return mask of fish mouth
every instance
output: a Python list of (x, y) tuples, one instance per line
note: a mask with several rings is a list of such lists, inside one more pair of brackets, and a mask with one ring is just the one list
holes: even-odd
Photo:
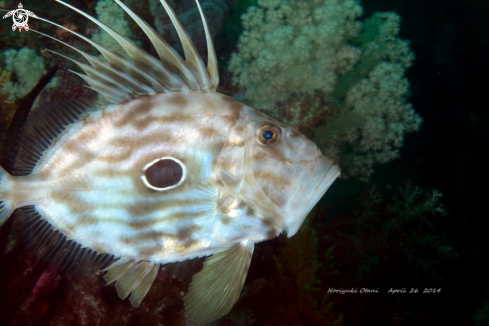
[(309, 200), (305, 206), (309, 207), (310, 211), (322, 197), (329, 188), (334, 181), (338, 178), (341, 172), (339, 166), (332, 160), (321, 154), (317, 159), (316, 162), (313, 173), (311, 175), (309, 183), (309, 190), (307, 196)]
[(286, 225), (284, 229), (289, 237), (293, 236), (299, 229), (308, 214), (322, 197), (331, 185), (339, 176), (341, 172), (339, 166), (332, 160), (321, 154), (316, 157), (315, 162), (310, 162), (307, 166), (303, 166), (303, 170), (300, 176), (298, 176), (297, 183), (292, 192), (287, 205), (284, 210), (284, 218)]
[[(320, 193), (324, 194), (334, 181), (340, 176), (341, 172), (340, 167), (336, 164), (330, 164), (331, 160), (325, 156), (321, 155), (322, 156), (317, 158), (316, 165), (313, 175), (323, 174), (323, 177), (316, 187), (316, 191), (320, 192)], [(320, 166), (320, 162), (326, 165), (324, 166)]]

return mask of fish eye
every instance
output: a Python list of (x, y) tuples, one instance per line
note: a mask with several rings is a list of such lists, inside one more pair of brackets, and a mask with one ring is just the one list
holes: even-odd
[(172, 157), (163, 157), (152, 161), (143, 167), (143, 174), (140, 178), (148, 188), (159, 191), (169, 190), (177, 187), (185, 181), (186, 173), (186, 166), (179, 160)]
[(258, 143), (265, 146), (269, 146), (274, 144), (280, 139), (281, 135), (281, 131), (279, 127), (273, 124), (269, 123), (264, 123), (257, 127), (255, 135), (256, 139)]

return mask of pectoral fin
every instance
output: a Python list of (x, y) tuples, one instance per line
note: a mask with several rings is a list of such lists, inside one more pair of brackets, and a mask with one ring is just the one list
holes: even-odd
[(189, 290), (184, 299), (186, 309), (189, 319), (197, 322), (206, 323), (213, 321), (228, 313), (239, 298), (248, 270), (254, 248), (254, 243), (250, 240), (244, 243), (240, 243), (216, 253), (212, 256), (207, 258), (201, 271), (193, 276), (193, 280), (189, 287)]
[(133, 307), (137, 308), (149, 290), (154, 281), (158, 270), (159, 264), (144, 261), (136, 263), (135, 261), (126, 259), (120, 259), (104, 270), (108, 271), (104, 277), (108, 284), (116, 281), (116, 287), (119, 298), (124, 299), (131, 294), (129, 300)]

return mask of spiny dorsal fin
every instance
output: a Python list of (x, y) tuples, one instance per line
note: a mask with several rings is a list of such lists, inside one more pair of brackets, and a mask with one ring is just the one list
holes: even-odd
[(197, 5), (203, 21), (204, 27), (207, 43), (208, 57), (208, 61), (207, 70), (210, 78), (209, 83), (209, 92), (216, 92), (219, 84), (219, 78), (217, 58), (216, 55), (211, 34), (205, 17), (199, 2), (200, 1), (196, 0)]
[[(146, 23), (119, 0), (113, 0), (132, 17), (149, 38), (160, 57), (160, 62), (133, 42), (91, 16), (72, 6), (60, 0), (55, 0), (87, 18), (111, 35), (123, 48), (131, 60), (129, 60), (111, 51), (83, 36), (60, 25), (43, 18), (38, 18), (70, 32), (91, 44), (107, 59), (108, 63), (106, 64), (92, 56), (65, 43), (61, 42), (82, 54), (91, 66), (93, 70), (74, 60), (84, 71), (86, 75), (81, 75), (92, 88), (101, 94), (111, 103), (118, 103), (139, 96), (156, 92), (197, 90), (209, 92), (216, 92), (219, 80), (216, 56), (209, 29), (198, 0), (196, 2), (202, 17), (208, 48), (208, 67), (206, 68), (192, 41), (173, 11), (164, 0), (160, 0), (176, 29), (183, 46), (185, 56), (185, 60)], [(113, 81), (119, 83), (120, 87), (114, 87)]]
[(176, 15), (169, 5), (167, 4), (165, 0), (160, 0), (171, 20), (176, 30), (182, 44), (183, 49), (186, 61), (189, 65), (192, 70), (194, 70), (198, 78), (199, 83), (202, 89), (207, 89), (209, 81), (208, 78), (208, 74), (206, 70), (203, 62), (195, 47), (195, 46), (191, 39)]
[[(111, 79), (116, 82), (116, 87), (124, 91), (124, 95), (128, 97), (121, 99), (124, 100), (143, 95), (154, 93), (154, 90), (142, 83), (129, 74), (120, 71), (115, 69), (107, 62), (103, 61), (98, 58), (87, 53), (51, 36), (33, 29), (30, 30), (52, 39), (80, 53), (90, 64), (92, 69), (102, 75)], [(74, 62), (82, 68), (88, 76), (94, 78), (95, 76), (89, 74), (84, 67), (88, 66), (77, 61), (50, 50), (52, 52)]]
[(181, 71), (182, 73), (181, 77), (191, 89), (198, 89), (200, 88), (195, 75), (191, 72), (192, 70), (186, 65), (184, 61), (178, 53), (147, 23), (138, 16), (120, 1), (118, 0), (113, 0), (126, 11), (126, 13), (132, 17), (149, 38), (158, 54), (163, 65), (168, 65), (173, 71)]
[(55, 0), (82, 15), (96, 24), (111, 36), (122, 46), (133, 62), (144, 68), (148, 74), (155, 78), (158, 82), (158, 85), (153, 85), (156, 91), (171, 90), (181, 90), (185, 86), (182, 81), (177, 75), (170, 72), (166, 69), (153, 57), (129, 39), (121, 35), (111, 28), (102, 23), (98, 20), (78, 9), (60, 0)]
[[(155, 78), (141, 70), (131, 61), (101, 46), (89, 39), (63, 26), (43, 18), (37, 18), (71, 33), (87, 42), (96, 48), (105, 58), (108, 62), (106, 65), (106, 70), (110, 70), (106, 74), (113, 76), (118, 75), (123, 77), (121, 82), (127, 87), (131, 87), (139, 95), (154, 94), (156, 93), (155, 88), (159, 88), (158, 83)], [(94, 68), (98, 67), (90, 59), (90, 55), (80, 50), (75, 49), (85, 57)], [(117, 101), (109, 100), (106, 95), (110, 95), (94, 87), (94, 85), (89, 85), (105, 97), (112, 103), (118, 103)], [(64, 44), (66, 44), (53, 37), (47, 36), (53, 39)], [(132, 98), (131, 94), (125, 94), (127, 98)], [(32, 31), (45, 35), (35, 30)], [(133, 82), (127, 82), (127, 80), (131, 80)], [(100, 59), (99, 62), (103, 62)]]
[(201, 271), (194, 275), (187, 294), (184, 298), (185, 306), (190, 320), (202, 323), (207, 323), (215, 320), (228, 313), (239, 298), (248, 270), (251, 260), (254, 248), (254, 242), (249, 240), (245, 243), (239, 243), (231, 247), (229, 247), (207, 258)]

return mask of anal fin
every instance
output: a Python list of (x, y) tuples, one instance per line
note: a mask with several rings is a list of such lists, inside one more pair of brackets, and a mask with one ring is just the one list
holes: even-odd
[(202, 323), (207, 323), (215, 320), (228, 313), (239, 298), (249, 267), (254, 247), (254, 242), (250, 240), (245, 243), (240, 243), (221, 251), (206, 259), (202, 270), (194, 275), (187, 294), (184, 298), (185, 306), (190, 320)]
[(54, 229), (52, 225), (47, 221), (51, 218), (42, 217), (35, 207), (30, 205), (19, 208), (14, 213), (19, 232), (33, 252), (41, 258), (56, 265), (59, 269), (72, 274), (79, 274), (98, 270), (109, 264), (114, 260), (113, 255), (107, 253), (99, 252), (89, 247), (85, 247), (73, 239), (69, 239), (65, 234), (58, 230)]
[(104, 278), (107, 282), (109, 284), (115, 281), (116, 283), (116, 289), (120, 298), (125, 299), (131, 294), (129, 301), (133, 307), (137, 308), (149, 290), (155, 279), (160, 264), (145, 261), (137, 262), (133, 260), (125, 259), (120, 259), (105, 269), (107, 272)]

